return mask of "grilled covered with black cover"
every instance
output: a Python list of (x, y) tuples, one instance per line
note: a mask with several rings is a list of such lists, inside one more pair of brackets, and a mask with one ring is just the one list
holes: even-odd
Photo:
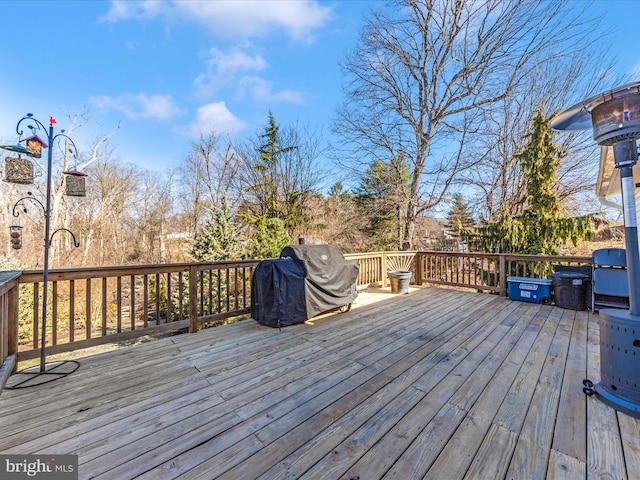
[(324, 312), (350, 305), (356, 297), (356, 282), (359, 269), (358, 262), (345, 259), (340, 249), (331, 245), (296, 245), (283, 248), (279, 259), (265, 260), (257, 265), (252, 280), (251, 303), (251, 317), (262, 324), (274, 327), (280, 327), (302, 322)]

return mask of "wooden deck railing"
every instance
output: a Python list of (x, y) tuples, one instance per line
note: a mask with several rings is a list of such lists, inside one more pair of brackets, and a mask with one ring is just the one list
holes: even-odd
[[(250, 312), (251, 277), (258, 260), (175, 264), (50, 270), (46, 348), (47, 355), (174, 330), (196, 331), (203, 324), (246, 315)], [(357, 283), (359, 290), (372, 285), (387, 286), (387, 271), (405, 270), (413, 272), (412, 284), (427, 283), (471, 288), (506, 295), (508, 275), (546, 277), (556, 264), (590, 265), (591, 257), (580, 257), (439, 252), (415, 252), (379, 252), (344, 255), (347, 259), (358, 260), (360, 267)], [(40, 345), (43, 271), (25, 271), (6, 276), (0, 292), (0, 361), (15, 357), (18, 361), (37, 358)]]
[(357, 287), (360, 289), (365, 288), (371, 285), (379, 285), (383, 288), (387, 286), (388, 280), (386, 272), (400, 270), (415, 272), (411, 283), (416, 283), (416, 278), (415, 271), (417, 251), (404, 251), (402, 252), (376, 252), (353, 254), (346, 254), (345, 258), (349, 260), (355, 260), (359, 262), (360, 268), (357, 281)]
[(16, 365), (18, 316), (18, 280), (21, 274), (20, 272), (0, 272), (0, 391), (1, 391), (8, 377), (11, 373)]
[[(47, 355), (174, 330), (187, 329), (193, 332), (203, 323), (220, 321), (249, 313), (250, 303), (250, 279), (257, 261), (248, 260), (230, 262), (178, 264), (50, 270), (49, 275), (48, 315), (47, 322)], [(41, 271), (24, 271), (20, 277), (22, 305), (28, 305), (19, 311), (20, 333), (18, 360), (36, 358), (40, 344), (43, 275)]]
[(428, 283), (471, 288), (479, 290), (496, 292), (503, 296), (507, 296), (507, 276), (517, 276), (537, 278), (546, 278), (549, 274), (554, 272), (554, 265), (580, 266), (591, 265), (591, 257), (499, 254), (445, 252), (418, 252), (416, 268), (418, 283)]

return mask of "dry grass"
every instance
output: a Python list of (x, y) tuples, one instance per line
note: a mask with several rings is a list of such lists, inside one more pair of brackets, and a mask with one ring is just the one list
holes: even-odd
[(570, 243), (560, 252), (562, 254), (580, 256), (591, 256), (592, 252), (595, 250), (603, 248), (625, 248), (624, 238), (619, 239), (612, 239), (587, 242), (582, 242), (575, 246)]

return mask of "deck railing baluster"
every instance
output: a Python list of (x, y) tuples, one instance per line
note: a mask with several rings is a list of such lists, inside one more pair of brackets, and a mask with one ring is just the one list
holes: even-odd
[(227, 268), (225, 269), (224, 278), (225, 280), (224, 285), (225, 291), (228, 293), (225, 295), (226, 299), (226, 305), (227, 309), (224, 311), (227, 312), (231, 309), (231, 303), (229, 299), (229, 285), (231, 284), (231, 280), (229, 278), (229, 269)]
[(234, 310), (238, 310), (238, 297), (239, 293), (238, 286), (238, 267), (234, 268), (234, 276), (233, 274), (234, 280)]
[(198, 316), (205, 315), (206, 312), (205, 307), (205, 301), (204, 278), (205, 274), (202, 270), (198, 270), (197, 277), (198, 275), (198, 290), (199, 294), (196, 296), (199, 300), (199, 305)]
[(222, 270), (218, 268), (217, 270), (216, 268), (216, 275), (217, 279), (216, 286), (217, 293), (216, 298), (216, 303), (217, 307), (215, 313), (221, 313), (222, 311)]
[(184, 306), (183, 287), (183, 283), (184, 279), (182, 270), (178, 274), (178, 302), (179, 306), (178, 315), (178, 320), (180, 321), (184, 319), (184, 312), (183, 310)]
[(148, 309), (149, 296), (148, 279), (148, 275), (144, 273), (143, 278), (143, 322), (144, 328), (148, 328), (148, 318), (149, 314)]
[(136, 330), (136, 317), (135, 312), (136, 308), (135, 301), (135, 275), (131, 275), (130, 278), (130, 318), (131, 330)]
[(118, 333), (122, 332), (122, 277), (117, 275), (116, 282), (116, 295), (117, 329)]
[(166, 272), (167, 295), (167, 304), (166, 323), (173, 321), (173, 313), (172, 290), (172, 284), (171, 279), (172, 277), (171, 272)]
[(91, 292), (91, 278), (86, 279), (85, 294), (85, 319), (86, 339), (91, 339), (92, 318), (92, 314), (91, 307), (92, 303)]
[(102, 278), (101, 310), (101, 314), (102, 326), (101, 324), (102, 332), (102, 336), (106, 336), (107, 334), (107, 277)]
[(214, 313), (213, 288), (214, 283), (213, 280), (213, 270), (209, 268), (207, 272), (208, 280), (208, 303), (207, 301), (208, 306), (206, 310), (206, 314), (210, 314)]
[(198, 272), (196, 265), (191, 265), (189, 268), (189, 281), (188, 285), (189, 291), (188, 290), (189, 300), (189, 332), (194, 334), (197, 330), (198, 308), (198, 302), (197, 298), (198, 290), (198, 284), (197, 280)]
[(39, 325), (40, 306), (39, 283), (34, 283), (33, 288), (33, 301), (32, 305), (33, 311), (33, 316), (32, 320), (33, 326), (33, 348), (37, 350), (39, 343), (39, 334), (40, 330)]
[(51, 297), (52, 303), (52, 334), (51, 341), (52, 345), (57, 345), (58, 321), (57, 322), (58, 314), (58, 282), (53, 280), (52, 285), (52, 293)]
[(75, 280), (71, 279), (69, 283), (69, 337), (71, 343), (75, 340)]

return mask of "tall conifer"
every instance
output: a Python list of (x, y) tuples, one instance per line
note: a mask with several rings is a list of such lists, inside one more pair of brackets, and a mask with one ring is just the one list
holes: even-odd
[(541, 106), (535, 114), (527, 142), (519, 154), (515, 157), (520, 163), (526, 182), (526, 192), (523, 199), (524, 209), (522, 214), (510, 216), (506, 208), (502, 209), (499, 219), (493, 223), (485, 218), (480, 228), (464, 230), (463, 235), (478, 251), (494, 253), (517, 253), (555, 255), (558, 248), (570, 240), (576, 245), (579, 240), (591, 238), (601, 220), (597, 214), (590, 214), (578, 216), (562, 216), (565, 212), (553, 187), (557, 179), (557, 170), (565, 153), (553, 142), (553, 132), (549, 126), (549, 119), (544, 115)]

